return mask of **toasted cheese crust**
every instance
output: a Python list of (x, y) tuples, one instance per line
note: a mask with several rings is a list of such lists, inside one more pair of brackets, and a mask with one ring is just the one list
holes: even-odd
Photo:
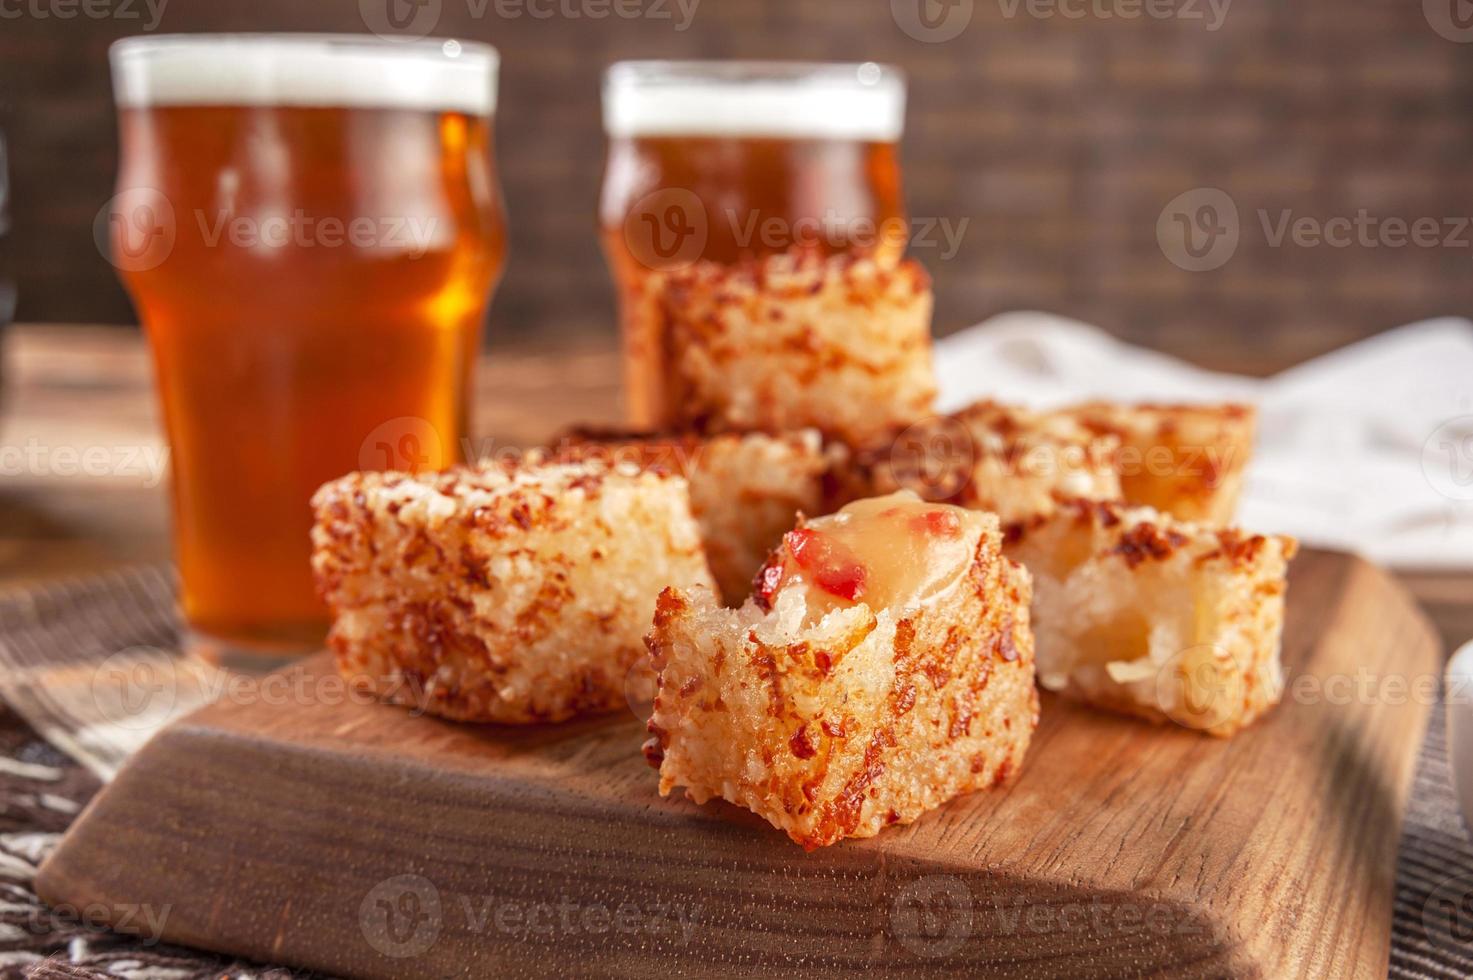
[(426, 475), (357, 473), (327, 484), (314, 496), (313, 566), (319, 588), (334, 614), (329, 640), (340, 670), (354, 685), (391, 701), (457, 720), (510, 723), (546, 722), (625, 707), (630, 669), (643, 654), (642, 638), (660, 590), (671, 583), (713, 589), (684, 480), (676, 476), (589, 463), (573, 465), (532, 465), (512, 463)]
[(1288, 563), (1298, 548), (1293, 538), (1249, 534), (1182, 522), (1148, 508), (1130, 508), (1114, 503), (1074, 501), (1053, 514), (1009, 527), (1006, 553), (1029, 568), (1035, 584), (1034, 620), (1040, 685), (1094, 705), (1159, 722), (1170, 721), (1217, 736), (1230, 736), (1278, 703), (1284, 687), (1280, 654)]
[(819, 433), (811, 429), (779, 435), (757, 433), (709, 436), (576, 429), (564, 434), (549, 450), (555, 460), (602, 459), (681, 475), (689, 482), (692, 511), (700, 527), (710, 568), (726, 604), (739, 605), (749, 593), (753, 577), (801, 513), (815, 516), (828, 510), (828, 475), (845, 451), (841, 445), (825, 446)]
[(646, 756), (659, 770), (662, 796), (681, 785), (697, 804), (718, 796), (760, 815), (809, 850), (846, 838), (873, 836), (888, 825), (908, 823), (959, 794), (1005, 783), (1019, 771), (1038, 717), (1027, 572), (1002, 556), (999, 524), (993, 515), (969, 514), (976, 547), (956, 587), (921, 609), (874, 609), (862, 602), (804, 625), (811, 614), (800, 591), (780, 591), (770, 612), (752, 601), (739, 610), (720, 609), (709, 597), (674, 588), (662, 592), (647, 642), (659, 681)]
[(1044, 412), (983, 400), (952, 414), (922, 419), (895, 437), (861, 448), (855, 464), (870, 481), (852, 480), (870, 492), (885, 493), (904, 486), (929, 498), (999, 513), (1007, 524), (1050, 513), (1065, 499), (1115, 500), (1155, 508), (1183, 520), (1219, 526), (1230, 523), (1238, 503), (1255, 436), (1256, 412), (1246, 405), (1137, 405), (1096, 402)]
[(913, 260), (891, 266), (851, 255), (825, 259), (798, 251), (733, 266), (705, 262), (657, 276), (652, 288), (659, 299), (667, 393), (663, 426), (706, 432), (741, 431), (781, 432), (810, 427), (852, 444), (862, 444), (929, 414), (936, 393), (930, 334), (933, 301), (929, 275)]
[(1256, 410), (1249, 405), (1121, 404), (1093, 402), (1055, 413), (1097, 434), (1118, 439), (1120, 446), (1115, 465), (1120, 474), (1123, 499), (1134, 505), (1152, 507), (1183, 520), (1219, 526), (1232, 522), (1241, 494), (1245, 471), (1252, 453), (1256, 431)]
[(1121, 497), (1121, 484), (1115, 469), (1116, 436), (1094, 433), (1070, 418), (983, 400), (950, 415), (932, 417), (913, 424), (892, 441), (870, 446), (858, 456), (871, 475), (873, 492), (884, 494), (901, 488), (913, 490), (926, 498), (997, 513), (1006, 524), (1053, 512), (1060, 500), (1080, 498), (1110, 500)]

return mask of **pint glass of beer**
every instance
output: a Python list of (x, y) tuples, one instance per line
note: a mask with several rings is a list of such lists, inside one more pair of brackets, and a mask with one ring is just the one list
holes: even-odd
[(604, 119), (609, 145), (600, 209), (601, 237), (619, 297), (627, 405), (632, 425), (659, 427), (664, 421), (663, 356), (650, 274), (703, 261), (731, 263), (803, 247), (823, 254), (864, 253), (882, 261), (898, 261), (907, 238), (898, 149), (904, 121), (905, 83), (899, 71), (874, 64), (820, 64), (741, 62), (620, 62), (606, 72), (603, 96)]
[(391, 42), (353, 37), (298, 35), (195, 35), (124, 40), (110, 51), (122, 134), (118, 193), (98, 220), (150, 341), (171, 453), (174, 531), (184, 613), (196, 652), (225, 663), (306, 652), (322, 642), (327, 616), (315, 593), (309, 563), (310, 498), (321, 483), (355, 469), (435, 470), (462, 460), (471, 410), (471, 388), (486, 306), (503, 264), (506, 236), (492, 145), (498, 53), (486, 46), (450, 41)]

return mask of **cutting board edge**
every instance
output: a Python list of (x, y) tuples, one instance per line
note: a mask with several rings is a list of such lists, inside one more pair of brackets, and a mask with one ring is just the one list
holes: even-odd
[[(1357, 556), (1347, 556), (1340, 595), (1342, 605), (1357, 587), (1381, 593), (1384, 601), (1394, 596), (1400, 611), (1418, 625), (1417, 635), (1406, 642), (1420, 649), (1429, 669), (1439, 669), (1440, 642), (1435, 631), (1405, 589), (1383, 570)], [(1213, 916), (1206, 921), (1227, 959), (1214, 959), (1215, 969), (1225, 968), (1233, 976), (1271, 975), (1278, 964), (1264, 945), (1229, 919)], [(68, 850), (76, 850), (65, 842), (44, 863), (37, 877), (37, 889), (45, 900), (79, 905), (100, 900), (97, 895), (110, 891), (82, 868), (68, 867)], [(879, 846), (879, 857), (900, 861), (927, 862), (947, 873), (966, 877), (991, 875), (995, 870), (976, 865), (949, 863), (899, 848), (888, 855), (883, 849), (885, 838), (839, 846), (858, 850)], [(231, 735), (203, 725), (218, 706), (204, 708), (150, 742), (144, 753), (155, 754), (168, 739), (219, 738)], [(1417, 742), (1401, 755), (1394, 787), (1399, 810), (1395, 820), (1399, 831), (1414, 772)], [(1390, 940), (1389, 914), (1384, 945), (1384, 956), (1357, 957), (1356, 976), (1384, 975)], [(1137, 903), (1143, 900), (1179, 901), (1169, 893), (1094, 891), (1085, 888), (1081, 895), (1115, 895)], [(88, 824), (106, 818), (98, 813), (105, 793), (92, 802), (74, 824), (75, 833), (69, 832), (68, 839), (85, 834)], [(223, 952), (268, 959), (278, 947), (252, 944), (247, 948), (226, 948), (217, 938), (213, 944)], [(1056, 885), (1066, 888), (1077, 885), (1065, 877), (1056, 882), (1037, 876), (1028, 879), (1035, 888)], [(321, 750), (278, 741), (305, 755), (323, 754)], [(1417, 721), (1418, 732), (1424, 732), (1431, 706), (1424, 706)], [(332, 963), (302, 963), (320, 969), (333, 969)], [(1212, 910), (1186, 899), (1184, 907)], [(676, 812), (671, 819), (679, 822), (690, 814)], [(378, 754), (387, 759), (395, 754), (387, 747)], [(142, 754), (128, 764), (130, 770), (144, 758)], [(468, 779), (476, 778), (469, 772), (460, 772)], [(794, 860), (804, 857), (795, 851)]]

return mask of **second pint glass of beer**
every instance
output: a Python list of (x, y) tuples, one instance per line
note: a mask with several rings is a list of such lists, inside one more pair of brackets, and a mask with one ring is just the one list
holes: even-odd
[(601, 236), (619, 296), (628, 409), (633, 425), (659, 427), (664, 421), (664, 363), (650, 274), (706, 261), (728, 264), (803, 247), (823, 254), (864, 253), (883, 261), (899, 260), (907, 236), (898, 147), (903, 128), (906, 84), (898, 71), (878, 65), (739, 62), (621, 62), (610, 67), (604, 81), (604, 120), (609, 146), (600, 210)]
[(327, 612), (316, 598), (309, 566), (310, 497), (321, 483), (355, 469), (433, 470), (461, 460), (471, 412), (471, 384), (487, 301), (504, 263), (504, 223), (493, 154), (497, 56), (490, 47), (447, 41), (394, 42), (304, 35), (195, 35), (125, 40), (111, 49), (122, 140), (118, 193), (104, 213), (112, 255), (149, 337), (171, 450), (174, 528), (184, 614), (201, 652), (219, 659), (302, 652), (322, 642)]

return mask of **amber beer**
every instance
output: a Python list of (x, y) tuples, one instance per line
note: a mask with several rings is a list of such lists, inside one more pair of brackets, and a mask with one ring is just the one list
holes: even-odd
[(310, 497), (321, 483), (355, 469), (437, 469), (461, 460), (470, 421), (472, 376), (489, 295), (502, 269), (505, 240), (492, 137), (497, 57), (489, 47), (451, 42), (392, 43), (348, 38), (267, 35), (143, 39), (120, 42), (112, 51), (121, 133), (119, 192), (106, 216), (113, 255), (150, 339), (171, 452), (174, 524), (184, 615), (207, 656), (301, 652), (322, 642), (326, 612), (316, 596), (309, 566)]
[(664, 421), (663, 356), (649, 282), (650, 274), (704, 260), (729, 264), (799, 247), (826, 254), (866, 253), (891, 262), (902, 254), (907, 233), (897, 146), (903, 130), (905, 87), (899, 72), (876, 65), (704, 62), (623, 62), (610, 67), (604, 81), (604, 118), (609, 147), (600, 210), (601, 237), (620, 300), (628, 413), (635, 426), (660, 426)]

